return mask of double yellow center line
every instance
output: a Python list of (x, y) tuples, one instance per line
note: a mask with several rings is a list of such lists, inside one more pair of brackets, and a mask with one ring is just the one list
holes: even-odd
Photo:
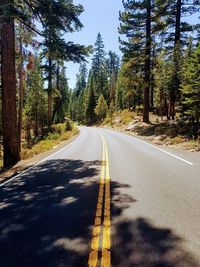
[(111, 226), (110, 217), (110, 175), (109, 166), (108, 151), (107, 144), (105, 138), (101, 135), (102, 142), (103, 146), (103, 151), (102, 168), (100, 182), (97, 207), (96, 210), (96, 215), (94, 224), (92, 240), (91, 245), (91, 250), (89, 256), (88, 263), (88, 267), (96, 267), (97, 265), (103, 267), (111, 267), (111, 239), (110, 234), (111, 236), (110, 224)]

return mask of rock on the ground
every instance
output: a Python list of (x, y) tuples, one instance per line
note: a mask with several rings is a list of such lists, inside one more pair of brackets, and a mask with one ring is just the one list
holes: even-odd
[(132, 131), (137, 130), (143, 128), (147, 128), (150, 126), (146, 123), (142, 122), (136, 122), (138, 123), (133, 123), (129, 124), (127, 128), (126, 127), (126, 131)]
[(154, 140), (157, 141), (163, 141), (167, 139), (167, 135), (159, 135), (155, 137)]
[(116, 117), (114, 121), (114, 124), (119, 124), (121, 122), (121, 118), (120, 117)]

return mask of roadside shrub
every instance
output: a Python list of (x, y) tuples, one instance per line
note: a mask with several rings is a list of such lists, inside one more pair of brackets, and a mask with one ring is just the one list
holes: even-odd
[(128, 110), (123, 110), (120, 115), (121, 121), (123, 124), (129, 124), (134, 118), (134, 113)]
[(68, 132), (63, 133), (60, 138), (61, 141), (64, 141), (70, 139), (73, 135), (71, 131), (66, 131)]
[(60, 136), (60, 140), (63, 141), (70, 139), (70, 138), (79, 133), (79, 130), (76, 126), (75, 128), (73, 124), (72, 126), (72, 130), (71, 131), (67, 131), (65, 132)]
[(52, 126), (51, 128), (52, 132), (56, 133), (61, 134), (65, 131), (65, 124), (64, 123), (61, 123), (53, 125)]
[(65, 124), (65, 131), (71, 131), (73, 127), (73, 122), (69, 119), (68, 118)]
[(60, 138), (60, 134), (58, 133), (49, 133), (45, 138), (45, 140), (56, 140)]

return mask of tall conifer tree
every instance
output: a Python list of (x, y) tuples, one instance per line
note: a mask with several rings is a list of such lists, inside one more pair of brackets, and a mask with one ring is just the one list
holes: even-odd
[(124, 12), (120, 12), (120, 19), (121, 23), (119, 29), (119, 33), (126, 36), (129, 40), (124, 40), (120, 39), (121, 45), (121, 49), (124, 54), (126, 58), (135, 58), (143, 65), (144, 77), (144, 88), (143, 119), (144, 122), (149, 122), (149, 97), (151, 85), (151, 62), (152, 40), (152, 33), (153, 11), (154, 1), (150, 0), (142, 0), (135, 1), (131, 0), (123, 1), (124, 8)]
[(1, 17), (1, 68), (2, 90), (2, 103), (3, 125), (3, 137), (4, 159), (4, 167), (6, 168), (16, 163), (20, 158), (20, 145), (18, 135), (17, 118), (16, 95), (16, 79), (15, 56), (15, 32), (14, 19), (12, 13), (12, 6), (14, 5), (14, 1), (10, 0), (2, 0), (0, 4), (1, 12), (2, 10)]
[(102, 93), (106, 98), (108, 95), (108, 85), (107, 76), (106, 61), (106, 57), (105, 59), (106, 54), (104, 50), (104, 45), (102, 37), (100, 33), (98, 33), (96, 42), (95, 43), (93, 53), (91, 73), (92, 73), (95, 85), (96, 90), (95, 93), (98, 98)]

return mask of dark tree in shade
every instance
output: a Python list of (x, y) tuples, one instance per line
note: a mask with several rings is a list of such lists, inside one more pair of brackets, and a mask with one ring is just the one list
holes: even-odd
[(87, 119), (87, 121), (89, 125), (95, 123), (96, 118), (95, 111), (96, 104), (95, 91), (95, 87), (94, 89), (95, 84), (93, 74), (90, 78), (88, 92), (88, 100), (86, 113)]
[[(16, 95), (16, 81), (15, 58), (15, 33), (14, 20), (12, 16), (8, 17), (2, 18), (1, 25), (1, 68), (2, 90), (2, 102), (3, 138), (4, 160), (4, 167), (6, 168), (18, 162), (20, 158), (19, 147), (18, 131), (17, 120)], [(7, 12), (9, 12), (9, 9), (15, 1), (11, 1), (1, 0), (1, 8)]]

